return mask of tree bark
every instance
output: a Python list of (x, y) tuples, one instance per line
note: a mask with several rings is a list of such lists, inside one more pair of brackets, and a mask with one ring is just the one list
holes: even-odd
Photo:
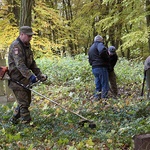
[[(148, 47), (149, 45), (148, 49), (149, 53), (150, 53), (150, 17), (149, 13), (146, 17), (147, 24), (148, 32)], [(146, 0), (146, 12), (149, 12), (150, 10), (150, 0)]]
[(16, 1), (13, 1), (13, 5), (14, 5), (13, 9), (13, 13), (14, 13), (17, 25), (19, 26), (19, 21), (20, 17), (19, 19), (20, 15), (20, 8), (17, 4)]
[(134, 150), (149, 150), (150, 148), (150, 134), (140, 134), (142, 135), (138, 135), (134, 136)]
[(33, 0), (21, 0), (21, 6), (20, 21), (20, 26), (26, 26), (24, 25), (31, 26), (31, 12), (32, 8)]

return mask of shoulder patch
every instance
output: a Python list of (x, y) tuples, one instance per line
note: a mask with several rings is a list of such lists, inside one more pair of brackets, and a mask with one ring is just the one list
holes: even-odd
[(19, 49), (18, 48), (14, 48), (13, 51), (15, 55), (18, 55), (19, 51), (18, 52)]

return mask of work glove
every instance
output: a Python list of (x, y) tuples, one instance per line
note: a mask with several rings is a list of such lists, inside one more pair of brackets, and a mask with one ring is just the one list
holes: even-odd
[(38, 80), (42, 81), (43, 82), (47, 80), (47, 75), (43, 74), (42, 74), (38, 76), (37, 75)]
[(37, 77), (33, 75), (31, 75), (30, 78), (29, 78), (32, 83), (38, 82), (37, 81)]

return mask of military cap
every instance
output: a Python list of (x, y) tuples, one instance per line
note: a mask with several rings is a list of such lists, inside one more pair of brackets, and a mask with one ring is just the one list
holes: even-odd
[(23, 33), (29, 35), (33, 35), (34, 34), (31, 27), (27, 26), (22, 26), (20, 29), (20, 33)]

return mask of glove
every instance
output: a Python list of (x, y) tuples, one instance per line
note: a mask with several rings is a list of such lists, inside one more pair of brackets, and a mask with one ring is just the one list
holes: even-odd
[(29, 78), (32, 83), (38, 82), (37, 81), (37, 80), (36, 76), (32, 75), (31, 76), (30, 78)]
[(42, 81), (43, 82), (47, 80), (47, 75), (43, 74), (42, 74), (38, 76), (37, 75), (38, 80)]

